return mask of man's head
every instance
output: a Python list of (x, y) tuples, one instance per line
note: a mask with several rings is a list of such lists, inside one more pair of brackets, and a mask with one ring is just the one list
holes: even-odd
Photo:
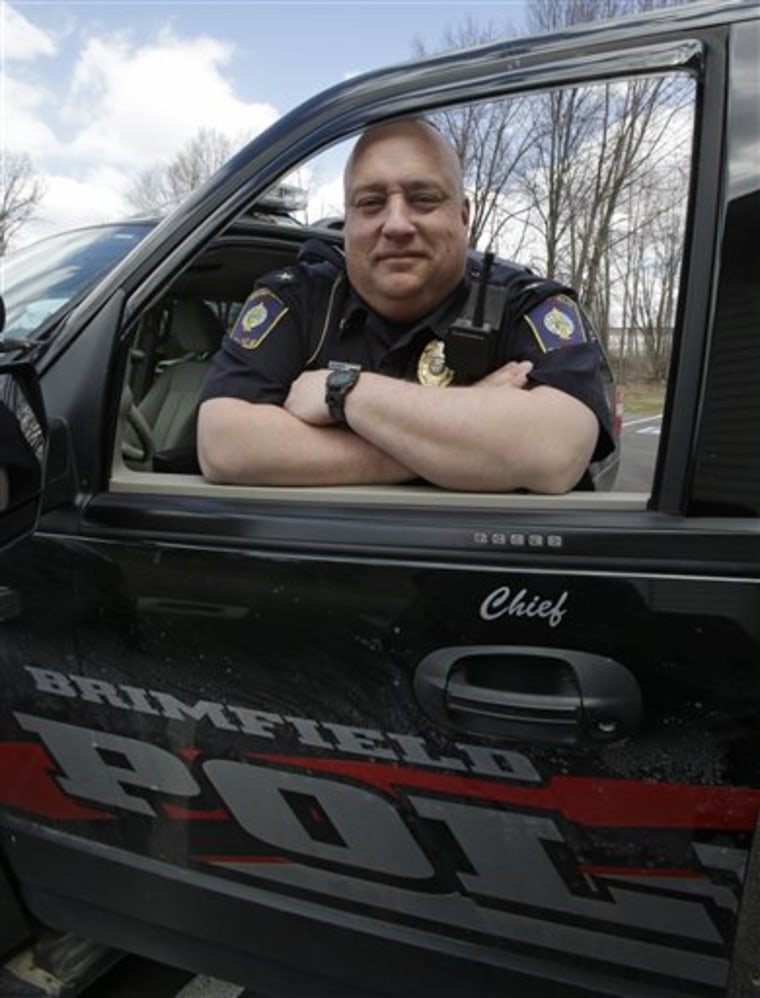
[(344, 172), (345, 207), (345, 241), (348, 276), (353, 286), (371, 307), (393, 321), (412, 322), (429, 312), (461, 281), (465, 273), (470, 206), (464, 194), (460, 163), (454, 150), (437, 130), (421, 119), (406, 119), (370, 128), (357, 141)]

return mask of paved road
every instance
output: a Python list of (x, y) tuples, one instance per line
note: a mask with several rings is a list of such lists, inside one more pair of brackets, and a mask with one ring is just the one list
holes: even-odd
[(624, 420), (621, 442), (621, 464), (614, 491), (650, 492), (660, 435), (662, 416), (658, 414), (653, 416), (635, 417)]

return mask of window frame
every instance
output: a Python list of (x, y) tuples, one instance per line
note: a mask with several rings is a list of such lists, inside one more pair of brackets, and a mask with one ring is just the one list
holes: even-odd
[[(489, 99), (550, 88), (590, 84), (678, 70), (694, 73), (698, 80), (691, 182), (678, 306), (660, 441), (650, 491), (634, 492), (575, 493), (550, 497), (531, 494), (461, 494), (426, 486), (333, 488), (306, 489), (217, 486), (189, 476), (134, 472), (127, 468), (112, 441), (107, 488), (117, 494), (212, 496), (288, 503), (297, 493), (299, 502), (430, 506), (435, 508), (648, 510), (661, 509), (673, 514), (685, 511), (688, 462), (693, 454), (694, 408), (698, 403), (707, 334), (715, 240), (708, 260), (694, 250), (718, 227), (720, 199), (715, 186), (721, 176), (722, 105), (725, 87), (725, 28), (687, 34), (676, 32), (667, 41), (636, 42), (629, 48), (612, 44), (590, 57), (579, 54), (552, 62), (547, 51), (539, 54), (546, 64), (527, 69), (510, 58), (496, 57), (499, 73), (483, 73), (476, 81), (459, 80), (439, 88), (448, 103)], [(163, 292), (180, 269), (179, 262), (191, 242), (197, 255), (220, 229), (224, 215), (239, 206), (242, 191), (250, 200), (252, 188), (248, 183), (212, 212), (192, 236), (179, 243), (156, 268), (146, 271), (127, 299), (122, 347), (143, 310)], [(442, 109), (442, 98), (430, 96), (430, 87), (400, 95), (397, 80), (392, 101), (381, 86), (377, 97), (321, 125), (306, 152), (311, 159), (330, 145), (343, 142), (361, 126), (395, 111), (400, 115)], [(306, 137), (296, 128), (289, 144), (280, 143), (277, 154), (252, 155), (245, 172), (259, 184), (269, 186), (276, 166), (287, 163), (278, 178), (294, 171), (302, 162)], [(433, 62), (432, 80), (445, 71), (447, 57)], [(688, 349), (684, 349), (685, 327), (689, 328)], [(683, 441), (687, 440), (689, 457), (684, 454)]]

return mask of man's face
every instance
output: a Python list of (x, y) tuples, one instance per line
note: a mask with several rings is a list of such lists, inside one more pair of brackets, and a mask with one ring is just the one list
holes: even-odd
[(346, 181), (346, 219), (344, 232), (348, 275), (353, 286), (370, 306), (392, 321), (411, 322), (431, 311), (459, 282), (465, 273), (470, 205), (463, 196), (456, 158), (433, 132), (420, 123), (405, 122), (378, 129), (360, 143)]

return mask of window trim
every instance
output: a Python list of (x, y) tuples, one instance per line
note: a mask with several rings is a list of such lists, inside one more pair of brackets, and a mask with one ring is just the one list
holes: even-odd
[(277, 504), (294, 502), (321, 505), (341, 504), (364, 507), (370, 505), (434, 508), (440, 510), (470, 508), (497, 511), (512, 509), (544, 511), (549, 510), (646, 510), (649, 496), (646, 492), (602, 492), (578, 491), (556, 496), (530, 493), (457, 492), (423, 484), (415, 485), (402, 484), (382, 486), (368, 485), (346, 486), (263, 486), (221, 485), (207, 482), (202, 476), (131, 470), (118, 459), (114, 464), (108, 491), (115, 495), (161, 495), (205, 497), (220, 499), (246, 499), (257, 502), (265, 501)]

